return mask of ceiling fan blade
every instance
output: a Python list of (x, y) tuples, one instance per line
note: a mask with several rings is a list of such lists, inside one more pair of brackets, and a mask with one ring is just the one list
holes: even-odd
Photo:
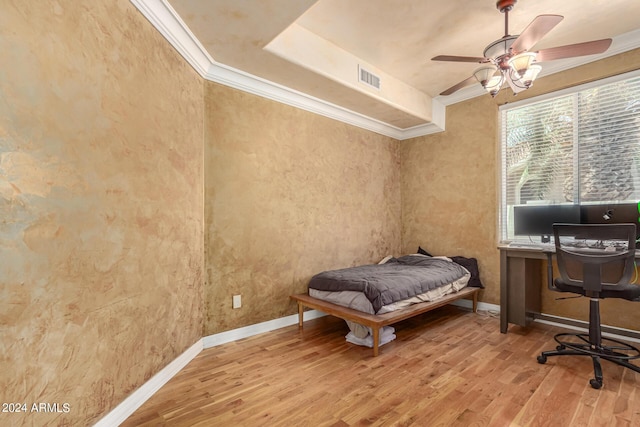
[(518, 53), (529, 50), (532, 47), (551, 30), (562, 21), (563, 16), (557, 15), (539, 15), (534, 19), (512, 44), (511, 47), (514, 53)]
[(575, 57), (602, 53), (606, 51), (612, 43), (612, 39), (603, 39), (599, 40), (586, 42), (544, 49), (537, 52), (536, 61), (537, 62), (549, 61), (559, 59)]
[(442, 55), (434, 57), (430, 60), (439, 61), (464, 62), (483, 63), (489, 62), (488, 58), (480, 57), (470, 57), (462, 56)]
[(472, 84), (477, 81), (475, 77), (471, 76), (441, 93), (439, 94), (443, 96), (449, 95), (464, 87), (468, 86)]

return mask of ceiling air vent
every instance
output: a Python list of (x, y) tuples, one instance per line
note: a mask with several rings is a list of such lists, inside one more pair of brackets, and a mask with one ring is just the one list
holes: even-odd
[(378, 90), (380, 89), (380, 77), (372, 73), (359, 65), (358, 68), (359, 81), (365, 84)]

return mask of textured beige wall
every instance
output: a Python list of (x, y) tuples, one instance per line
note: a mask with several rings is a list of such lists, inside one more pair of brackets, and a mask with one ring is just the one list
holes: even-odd
[[(498, 106), (506, 102), (515, 101), (640, 68), (640, 49), (545, 77), (536, 82), (533, 88), (515, 97), (505, 90), (495, 100), (487, 95), (447, 107), (446, 132), (401, 142), (402, 218), (402, 242), (404, 252), (415, 250), (418, 244), (435, 254), (470, 256), (478, 258), (482, 279), (487, 289), (480, 295), (482, 301), (499, 305), (499, 252), (497, 248), (497, 214), (499, 174), (499, 148)], [(603, 321), (613, 325), (640, 330), (640, 311), (631, 303), (608, 300), (603, 302)], [(554, 301), (556, 296), (545, 288), (543, 292), (543, 312), (556, 315), (586, 319), (586, 305), (574, 300)]]
[[(398, 254), (400, 247), (400, 190), (398, 141), (298, 109), (212, 83), (206, 83), (205, 176), (205, 235), (207, 272), (205, 335), (270, 320), (294, 313), (295, 308), (288, 298), (290, 294), (305, 292), (309, 278), (319, 271), (375, 262), (389, 254)], [(233, 294), (242, 294), (243, 308), (231, 309)]]
[(50, 2), (3, 2), (0, 19), (0, 219), (0, 402), (32, 403), (69, 404), (70, 413), (0, 413), (1, 426), (91, 425), (201, 337), (203, 313), (203, 81), (127, 0), (83, 3), (59, 0)]
[(496, 248), (497, 196), (497, 106), (491, 97), (485, 96), (447, 107), (446, 118), (446, 132), (401, 142), (402, 220), (402, 243), (404, 252), (415, 252), (419, 245), (434, 255), (477, 257), (482, 280), (486, 287), (480, 296), (484, 302), (499, 303), (499, 259)]

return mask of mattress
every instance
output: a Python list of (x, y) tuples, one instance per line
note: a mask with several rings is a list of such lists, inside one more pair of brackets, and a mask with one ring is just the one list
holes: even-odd
[(445, 257), (434, 257), (419, 255), (409, 255), (397, 258), (392, 258), (383, 264), (374, 264), (321, 272), (312, 277), (308, 285), (309, 289), (334, 292), (345, 291), (356, 291), (364, 294), (371, 304), (375, 314), (384, 306), (417, 296), (467, 277), (467, 282), (471, 275), (469, 271), (460, 265)]
[(402, 309), (408, 306), (416, 303), (433, 301), (451, 293), (456, 292), (467, 286), (470, 275), (470, 273), (452, 282), (406, 299), (391, 303), (381, 307), (376, 313), (371, 303), (364, 293), (356, 291), (320, 291), (309, 287), (309, 295), (315, 298), (360, 311), (370, 314), (383, 314)]

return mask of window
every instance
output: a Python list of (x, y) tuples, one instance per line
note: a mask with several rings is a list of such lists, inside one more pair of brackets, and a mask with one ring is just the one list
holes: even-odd
[(631, 73), (500, 107), (501, 135), (501, 160), (500, 237), (502, 241), (514, 239), (513, 213), (514, 206), (540, 204), (601, 204), (625, 202), (637, 202), (640, 198), (640, 70)]

